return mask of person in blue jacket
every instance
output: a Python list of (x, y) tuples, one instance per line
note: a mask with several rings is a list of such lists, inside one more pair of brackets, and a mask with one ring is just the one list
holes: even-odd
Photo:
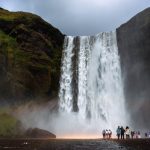
[(116, 131), (118, 139), (120, 139), (121, 131), (121, 127), (120, 129), (119, 125)]

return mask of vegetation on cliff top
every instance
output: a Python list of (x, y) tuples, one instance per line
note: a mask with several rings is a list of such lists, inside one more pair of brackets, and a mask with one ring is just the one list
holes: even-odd
[(38, 16), (30, 13), (20, 12), (11, 12), (11, 13), (8, 11), (2, 8), (0, 8), (1, 13), (0, 14), (0, 19), (6, 20), (9, 21), (13, 21), (13, 20), (18, 18), (27, 17), (28, 21), (32, 22), (34, 18), (38, 18)]

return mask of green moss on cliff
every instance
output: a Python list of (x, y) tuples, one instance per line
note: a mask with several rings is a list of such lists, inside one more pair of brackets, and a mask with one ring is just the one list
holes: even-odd
[(0, 53), (2, 55), (7, 59), (8, 63), (10, 62), (12, 65), (14, 64), (12, 63), (11, 62), (15, 59), (16, 55), (18, 49), (16, 39), (6, 34), (2, 31), (0, 29), (0, 50), (1, 48)]
[(0, 108), (0, 137), (11, 137), (16, 136), (22, 133), (19, 133), (20, 129), (21, 131), (21, 127), (22, 129), (20, 121), (18, 120), (8, 112), (10, 112), (10, 109), (6, 109)]
[(0, 9), (0, 76), (1, 80), (0, 85), (0, 98), (4, 100), (8, 100), (12, 102), (12, 100), (17, 101), (21, 101), (24, 99), (36, 98), (37, 97), (57, 96), (59, 85), (60, 71), (62, 48), (64, 37), (59, 30), (55, 28), (43, 20), (39, 17), (30, 13), (18, 12), (10, 12), (6, 10)]

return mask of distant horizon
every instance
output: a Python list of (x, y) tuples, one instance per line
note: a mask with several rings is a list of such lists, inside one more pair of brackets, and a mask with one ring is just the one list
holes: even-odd
[(73, 36), (86, 36), (95, 35), (102, 32), (107, 32), (116, 30), (116, 28), (127, 22), (133, 17), (140, 12), (150, 7), (150, 2), (147, 0), (142, 1), (140, 0), (112, 0), (111, 2), (108, 0), (103, 1), (93, 0), (71, 0), (73, 1), (65, 0), (48, 0), (45, 2), (43, 2), (35, 0), (28, 0), (24, 1), (16, 0), (1, 0), (0, 3), (0, 7), (1, 7), (10, 11), (15, 11), (13, 12), (20, 11), (27, 12), (35, 14), (39, 16), (47, 22), (49, 23), (56, 28), (60, 30), (63, 34)]

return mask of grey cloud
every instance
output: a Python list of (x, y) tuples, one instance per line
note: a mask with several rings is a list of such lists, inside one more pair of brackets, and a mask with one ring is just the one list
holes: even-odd
[(114, 30), (123, 23), (130, 19), (133, 16), (144, 9), (150, 6), (150, 1), (148, 0), (104, 0), (51, 0), (0, 0), (0, 6), (13, 11), (27, 11), (38, 14), (42, 17), (47, 21), (59, 29), (65, 34), (70, 35), (91, 35), (95, 34), (99, 32)]

